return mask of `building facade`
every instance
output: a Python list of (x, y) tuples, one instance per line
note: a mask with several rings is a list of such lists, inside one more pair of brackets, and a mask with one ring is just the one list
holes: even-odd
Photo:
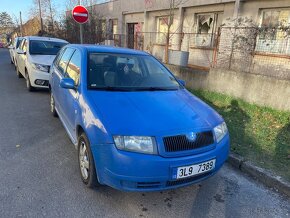
[[(290, 23), (290, 0), (114, 0), (108, 2), (91, 6), (92, 12), (102, 16), (106, 25), (107, 38), (114, 40), (115, 45), (144, 50), (150, 52), (162, 61), (166, 61), (166, 51), (180, 51), (188, 54), (188, 65), (193, 67), (206, 68), (227, 65), (227, 67), (234, 68), (239, 65), (240, 61), (246, 61), (247, 71), (256, 73), (262, 71), (270, 72), (272, 68), (281, 73), (278, 77), (290, 79), (290, 33), (289, 29)], [(265, 27), (264, 32), (257, 31), (257, 27)], [(270, 37), (268, 33), (270, 28), (276, 28), (270, 33)], [(240, 39), (244, 39), (243, 43)]]

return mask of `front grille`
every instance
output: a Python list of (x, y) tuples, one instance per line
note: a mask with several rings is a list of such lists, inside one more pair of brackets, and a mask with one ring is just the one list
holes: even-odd
[(187, 139), (186, 135), (181, 135), (165, 137), (163, 138), (163, 142), (165, 147), (165, 151), (168, 152), (175, 152), (182, 151), (191, 150), (207, 146), (214, 143), (214, 139), (213, 134), (211, 131), (207, 131), (205, 132), (197, 133), (197, 136), (195, 141), (191, 141)]
[(175, 186), (183, 184), (190, 183), (194, 181), (197, 181), (212, 174), (212, 172), (207, 172), (209, 173), (205, 173), (197, 176), (191, 177), (186, 178), (172, 181), (168, 181), (166, 182), (166, 186)]

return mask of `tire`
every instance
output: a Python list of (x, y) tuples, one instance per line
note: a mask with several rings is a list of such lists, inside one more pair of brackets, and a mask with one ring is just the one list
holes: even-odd
[(18, 66), (15, 66), (16, 72), (18, 78), (23, 78), (22, 74), (19, 72)]
[(35, 88), (31, 86), (31, 84), (28, 72), (26, 70), (25, 76), (26, 74), (26, 86), (28, 91), (31, 92), (35, 90)]
[(80, 173), (83, 183), (89, 188), (93, 188), (100, 185), (97, 178), (97, 174), (96, 172), (94, 160), (91, 152), (90, 145), (89, 141), (85, 133), (83, 133), (79, 136), (78, 141), (78, 158)]
[(51, 113), (53, 116), (54, 117), (58, 117), (58, 115), (55, 109), (55, 103), (54, 98), (51, 92), (50, 94), (50, 109)]

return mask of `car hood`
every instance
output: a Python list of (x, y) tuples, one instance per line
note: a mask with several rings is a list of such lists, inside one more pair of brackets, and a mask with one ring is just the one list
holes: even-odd
[(31, 62), (34, 63), (50, 66), (53, 62), (55, 57), (57, 56), (55, 55), (31, 55), (30, 58)]
[(99, 91), (88, 91), (88, 97), (90, 102), (92, 102), (101, 116), (102, 121), (108, 131), (114, 135), (118, 134), (123, 135), (145, 135), (154, 136), (159, 135), (184, 133), (186, 131), (194, 131), (210, 129), (222, 122), (224, 120), (217, 113), (206, 104), (186, 90), (184, 89), (173, 91), (151, 91), (129, 92)]

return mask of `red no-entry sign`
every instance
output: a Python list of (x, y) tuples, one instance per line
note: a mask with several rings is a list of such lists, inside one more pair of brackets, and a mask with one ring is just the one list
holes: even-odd
[(75, 7), (74, 8), (72, 11), (72, 15), (75, 21), (81, 24), (86, 23), (88, 20), (89, 15), (88, 14), (88, 10), (84, 7), (79, 5)]

